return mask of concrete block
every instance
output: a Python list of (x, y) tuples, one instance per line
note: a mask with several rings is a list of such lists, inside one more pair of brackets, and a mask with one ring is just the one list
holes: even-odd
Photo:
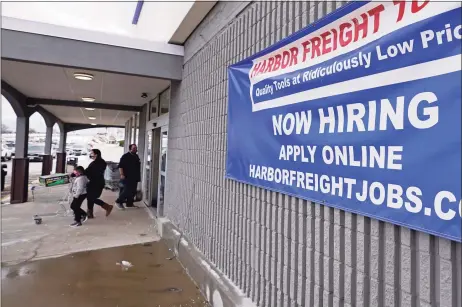
[(333, 239), (332, 237), (333, 243), (333, 255), (331, 255), (334, 259), (338, 261), (342, 261), (343, 256), (345, 252), (345, 250), (341, 245), (341, 241), (343, 237), (344, 239), (344, 229), (343, 227), (338, 225), (334, 225), (333, 228)]
[(333, 281), (333, 287), (332, 291), (335, 295), (340, 296), (341, 289), (343, 289), (344, 285), (343, 286), (344, 278), (344, 265), (338, 261), (334, 260), (333, 261), (332, 265), (333, 269), (332, 277)]
[(297, 275), (296, 290), (296, 301), (298, 305), (302, 306), (304, 303), (305, 282), (305, 277), (299, 274)]
[(331, 231), (331, 223), (327, 221), (324, 221), (323, 224), (323, 251), (324, 255), (329, 256), (333, 256), (333, 244), (331, 245), (333, 239), (332, 237), (333, 227)]
[(354, 289), (352, 281), (352, 277), (354, 273), (354, 270), (349, 266), (345, 266), (344, 288), (344, 294), (345, 302), (351, 304), (352, 304), (353, 300), (353, 297), (357, 296), (356, 295), (356, 293), (353, 293), (353, 289)]
[(331, 292), (333, 291), (333, 279), (332, 281), (333, 273), (333, 259), (329, 257), (325, 256), (323, 256), (323, 286), (324, 290)]
[(384, 302), (386, 307), (387, 306), (394, 306), (395, 304), (396, 296), (398, 292), (397, 293), (397, 288), (393, 288), (395, 287), (389, 285), (385, 285)]
[(286, 294), (289, 294), (290, 290), (290, 269), (288, 266), (284, 265), (283, 264), (282, 273), (282, 292)]
[(311, 289), (312, 289), (313, 285), (310, 280), (309, 278), (307, 279), (305, 279), (305, 283), (304, 298), (304, 305), (302, 306), (312, 306), (311, 302), (313, 293)]
[(321, 285), (321, 284), (323, 277), (322, 273), (323, 265), (322, 267), (323, 261), (323, 256), (319, 252), (315, 252), (314, 255), (314, 267), (313, 269), (315, 273), (314, 277), (314, 281), (315, 285)]
[(433, 283), (432, 284), (431, 273), (430, 254), (422, 253), (420, 253), (419, 266), (419, 289), (420, 297), (422, 300), (430, 302), (431, 300), (431, 290), (430, 290)]
[(301, 274), (303, 275), (305, 274), (306, 260), (306, 248), (304, 245), (300, 244), (296, 244), (296, 268), (297, 274)]
[(283, 235), (288, 238), (291, 238), (291, 227), (292, 227), (291, 223), (291, 219), (290, 217), (291, 213), (289, 209), (283, 209), (283, 218), (284, 224), (283, 231)]
[(323, 292), (321, 288), (316, 284), (315, 284), (313, 288), (313, 292), (314, 302), (313, 306), (324, 306), (323, 301)]
[(379, 246), (379, 241), (378, 237), (371, 237), (370, 252), (369, 267), (370, 265), (370, 276), (375, 279), (379, 280), (379, 258), (384, 251), (380, 251)]
[(395, 274), (398, 274), (398, 272), (395, 272), (395, 267), (396, 261), (398, 261), (395, 257), (396, 241), (391, 242), (387, 241), (385, 244), (385, 249), (384, 262), (385, 266), (384, 270), (385, 278), (385, 283), (398, 287), (398, 285), (394, 285), (395, 281)]
[(365, 244), (366, 237), (365, 235), (361, 233), (357, 233), (356, 240), (357, 240), (356, 249), (356, 259), (357, 267), (358, 271), (364, 273), (365, 269), (365, 258), (364, 260)]
[(417, 236), (419, 251), (426, 253), (430, 253), (430, 235), (425, 233), (419, 232), (418, 231)]
[(305, 244), (305, 239), (307, 235), (307, 229), (305, 221), (305, 215), (301, 214), (299, 214), (297, 215), (298, 223), (298, 228), (297, 226), (298, 232), (296, 241), (301, 244)]
[(296, 241), (298, 240), (299, 224), (298, 214), (294, 211), (289, 211), (290, 213), (290, 226), (289, 224), (290, 232), (289, 237), (292, 241)]
[(275, 285), (276, 287), (278, 278), (277, 279), (278, 273), (277, 275), (278, 269), (278, 262), (274, 259), (276, 258), (270, 258), (270, 263), (271, 267), (270, 271), (270, 282), (274, 285)]
[(453, 242), (449, 240), (444, 238), (435, 238), (435, 239), (437, 242), (438, 251), (437, 251), (439, 255), (442, 259), (451, 260), (451, 242)]
[(355, 300), (356, 298), (356, 306), (367, 307), (369, 307), (364, 305), (365, 296), (364, 289), (364, 280), (365, 276), (363, 273), (359, 272), (357, 272), (356, 287)]
[(369, 292), (369, 306), (380, 306), (379, 299), (379, 287), (381, 286), (378, 280), (374, 278), (370, 278), (369, 281), (369, 287), (370, 285)]
[(275, 284), (278, 289), (282, 291), (283, 289), (283, 284), (284, 286), (283, 279), (283, 267), (284, 267), (283, 263), (279, 262), (277, 262), (276, 267), (276, 279)]
[[(434, 285), (432, 286), (436, 287), (436, 292), (438, 296), (437, 298), (440, 302), (441, 306), (449, 307), (452, 306), (453, 298), (456, 294), (453, 291), (453, 283), (456, 278), (453, 274), (453, 263), (449, 260), (441, 258), (439, 260), (439, 269), (436, 278), (437, 279), (433, 281)], [(459, 262), (459, 269), (460, 270), (461, 263)], [(461, 293), (462, 289), (459, 289), (459, 293)]]
[(401, 247), (400, 268), (400, 282), (402, 290), (406, 292), (411, 293), (412, 292), (411, 285), (411, 248), (407, 246), (402, 245)]
[(411, 293), (405, 291), (401, 291), (400, 294), (400, 305), (403, 306), (412, 306), (412, 297)]

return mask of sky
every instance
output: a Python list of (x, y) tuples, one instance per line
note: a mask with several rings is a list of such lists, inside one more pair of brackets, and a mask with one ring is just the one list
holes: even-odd
[[(16, 115), (13, 109), (7, 99), (2, 95), (1, 114), (1, 118), (2, 124), (6, 125), (9, 128), (14, 131), (16, 128)], [(45, 132), (46, 128), (45, 122), (41, 115), (37, 113), (35, 113), (31, 116), (29, 126), (39, 132)]]
[(138, 1), (123, 2), (119, 1), (100, 1), (60, 2), (56, 1), (30, 2), (19, 1), (2, 3), (2, 16), (22, 19), (70, 27), (122, 35), (145, 40), (167, 42), (195, 1), (183, 2), (169, 0), (145, 2), (137, 25), (133, 25), (132, 21)]

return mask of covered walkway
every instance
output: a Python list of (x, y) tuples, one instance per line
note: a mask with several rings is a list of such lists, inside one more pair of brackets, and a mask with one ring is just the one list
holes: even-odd
[[(170, 81), (181, 80), (183, 47), (161, 43), (148, 47), (140, 45), (138, 49), (109, 43), (115, 38), (108, 34), (100, 40), (109, 44), (81, 40), (85, 37), (91, 38), (89, 31), (74, 29), (5, 17), (2, 26), (2, 94), (11, 104), (17, 116), (15, 158), (12, 166), (11, 203), (20, 203), (28, 201), (28, 143), (29, 117), (37, 111), (44, 117), (47, 128), (42, 172), (43, 176), (51, 173), (53, 160), (51, 154), (53, 125), (58, 124), (60, 131), (60, 138), (56, 162), (56, 173), (65, 173), (66, 161), (66, 137), (69, 132), (88, 128), (109, 127), (125, 127), (125, 135), (126, 143), (137, 143), (141, 160), (144, 152), (147, 104), (151, 99), (170, 86)], [(62, 33), (71, 31), (71, 35), (64, 37)]]

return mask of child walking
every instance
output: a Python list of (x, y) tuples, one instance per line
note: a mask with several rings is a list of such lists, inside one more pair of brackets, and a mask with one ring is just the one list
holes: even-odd
[(81, 226), (83, 222), (85, 222), (88, 218), (86, 212), (80, 208), (87, 195), (86, 187), (88, 182), (87, 178), (84, 174), (84, 168), (81, 166), (77, 166), (74, 171), (76, 177), (72, 180), (71, 191), (73, 198), (71, 205), (71, 209), (73, 210), (74, 214), (74, 218), (75, 222), (70, 225), (72, 227), (76, 227)]

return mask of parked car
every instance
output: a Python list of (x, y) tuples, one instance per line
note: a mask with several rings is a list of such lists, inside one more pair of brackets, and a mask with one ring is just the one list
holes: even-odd
[(56, 145), (52, 145), (51, 154), (53, 159), (55, 159), (57, 155), (58, 146)]
[(34, 162), (43, 162), (43, 157), (45, 150), (45, 149), (44, 145), (38, 144), (29, 144), (28, 149), (28, 155), (29, 161)]
[(1, 161), (11, 160), (12, 158), (12, 152), (6, 144), (2, 144), (1, 155)]
[(7, 174), (6, 168), (7, 170), (7, 166), (6, 164), (2, 164), (1, 171), (1, 191), (4, 191), (5, 183), (5, 178)]
[(87, 148), (86, 150), (85, 146), (79, 145), (74, 145), (70, 150), (68, 155), (77, 156), (87, 155), (88, 153)]
[(15, 143), (11, 141), (7, 141), (5, 144), (10, 150), (11, 151), (11, 155), (14, 156), (15, 156)]

